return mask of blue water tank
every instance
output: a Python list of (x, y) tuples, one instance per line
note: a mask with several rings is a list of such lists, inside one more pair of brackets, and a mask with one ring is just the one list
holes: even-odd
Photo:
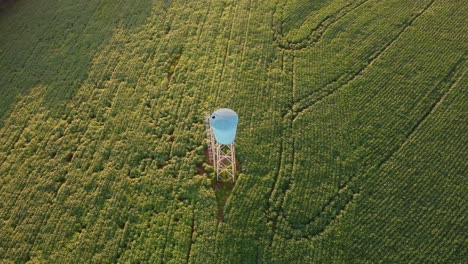
[(222, 108), (213, 112), (210, 117), (210, 122), (216, 141), (220, 144), (225, 144), (223, 145), (231, 144), (235, 138), (238, 121), (238, 116), (236, 112), (230, 109), (226, 108)]

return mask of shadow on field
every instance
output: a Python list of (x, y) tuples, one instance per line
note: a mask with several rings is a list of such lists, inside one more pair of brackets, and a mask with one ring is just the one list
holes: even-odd
[(0, 70), (2, 74), (0, 78), (0, 127), (3, 127), (2, 121), (15, 102), (15, 98), (19, 95), (27, 93), (31, 88), (41, 85), (47, 88), (46, 101), (50, 109), (55, 112), (71, 98), (76, 90), (88, 76), (88, 72), (95, 56), (112, 38), (115, 29), (119, 28), (128, 31), (136, 30), (144, 23), (151, 12), (152, 1), (146, 0), (128, 4), (123, 1), (114, 1), (110, 0), (78, 2), (69, 0), (61, 1), (34, 1), (0, 0), (0, 31), (3, 35), (0, 39)]
[(224, 207), (229, 197), (230, 196), (235, 185), (235, 182), (229, 181), (218, 181), (215, 179), (217, 178), (213, 179), (213, 189), (215, 193), (217, 204), (218, 209), (217, 216), (219, 222), (223, 222), (224, 218), (223, 213)]
[(6, 9), (13, 5), (13, 4), (18, 1), (16, 0), (0, 0), (0, 16), (2, 12), (6, 11)]

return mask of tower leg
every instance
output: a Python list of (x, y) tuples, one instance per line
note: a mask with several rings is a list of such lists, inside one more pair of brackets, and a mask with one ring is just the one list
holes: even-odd
[(224, 145), (216, 143), (215, 165), (214, 165), (217, 176), (217, 180), (226, 180), (231, 179), (234, 183), (235, 179), (236, 166), (235, 153), (235, 149), (234, 142), (228, 145)]
[(235, 147), (234, 143), (231, 143), (231, 159), (232, 175), (232, 182), (236, 181), (235, 180), (236, 165), (235, 152)]

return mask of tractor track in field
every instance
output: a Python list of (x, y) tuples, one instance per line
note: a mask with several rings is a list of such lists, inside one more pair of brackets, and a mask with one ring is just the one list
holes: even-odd
[(229, 33), (229, 37), (227, 41), (226, 40), (226, 45), (224, 50), (223, 57), (222, 67), (221, 74), (219, 79), (219, 83), (223, 80), (225, 72), (226, 65), (226, 61), (228, 56), (230, 45), (231, 39), (232, 41), (234, 25), (237, 17), (234, 15), (236, 14), (239, 7), (239, 5), (236, 5), (233, 13), (232, 11), (232, 16), (230, 20), (232, 21), (230, 26)]
[[(443, 84), (444, 87), (441, 91), (439, 96), (437, 97), (423, 114), (406, 133), (400, 143), (391, 150), (377, 165), (372, 167), (361, 175), (367, 175), (373, 172), (377, 172), (405, 147), (419, 130), (422, 124), (424, 124), (429, 116), (435, 112), (444, 101), (446, 97), (452, 90), (455, 85), (463, 76), (464, 72), (462, 72), (463, 66), (466, 60), (465, 57), (456, 62), (447, 75), (439, 84)], [(303, 229), (308, 226), (309, 226), (322, 217), (327, 213), (331, 213), (330, 223), (316, 231), (318, 233), (310, 234), (305, 233), (295, 238), (309, 238), (321, 235), (339, 215), (343, 213), (349, 205), (351, 201), (355, 199), (360, 193), (360, 188), (355, 181), (359, 179), (359, 175), (354, 175), (344, 182), (335, 196), (330, 197), (326, 204), (322, 206), (322, 210), (318, 215), (299, 225), (296, 225), (287, 220), (287, 216), (280, 208), (279, 213), (286, 221), (291, 229)], [(336, 208), (336, 203), (342, 199), (346, 202), (341, 206), (339, 212), (327, 211), (327, 208)], [(438, 87), (439, 85), (434, 86)]]
[[(349, 14), (358, 8), (362, 5), (371, 0), (366, 0), (356, 3), (350, 3), (346, 4), (333, 13), (326, 16), (318, 23), (316, 27), (311, 30), (307, 36), (302, 39), (298, 41), (292, 41), (288, 40), (283, 31), (283, 22), (276, 22), (274, 18), (276, 12), (279, 7), (275, 6), (272, 13), (271, 24), (271, 28), (273, 35), (273, 40), (277, 43), (278, 47), (284, 50), (300, 50), (305, 49), (318, 42), (319, 42), (323, 35), (330, 27)], [(281, 8), (283, 9), (287, 2), (285, 2)]]
[[(79, 34), (77, 35), (81, 36), (84, 35), (85, 32), (88, 28), (90, 23), (95, 17), (98, 10), (99, 9), (102, 7), (103, 3), (100, 3), (93, 11), (93, 13), (86, 22), (85, 26), (83, 28)], [(61, 63), (61, 67), (59, 68), (63, 68), (63, 65), (65, 65), (65, 60)], [(78, 42), (75, 42), (73, 46), (74, 47), (76, 46)], [(56, 97), (57, 94), (56, 93), (54, 97)], [(78, 20), (78, 19), (79, 18), (75, 19)], [(101, 43), (102, 45), (102, 42)]]
[(252, 8), (252, 0), (249, 0), (249, 12), (247, 21), (247, 25), (245, 29), (245, 31), (244, 42), (242, 46), (241, 57), (240, 62), (241, 60), (240, 71), (238, 72), (243, 72), (244, 61), (246, 48), (248, 41), (249, 32), (251, 20), (253, 6)]
[[(285, 177), (281, 177), (287, 175), (282, 172), (281, 168), (284, 158), (284, 138), (288, 135), (285, 131), (282, 135), (279, 151), (279, 167), (276, 171), (272, 187), (268, 194), (269, 196), (266, 211), (266, 215), (269, 220), (273, 222), (273, 230), (277, 233), (276, 225), (279, 216), (283, 218), (292, 230), (296, 230), (312, 224), (317, 221), (327, 213), (327, 208), (331, 208), (329, 213), (334, 215), (328, 223), (313, 233), (307, 233), (301, 236), (303, 238), (310, 238), (322, 234), (330, 225), (354, 199), (359, 193), (359, 187), (352, 184), (356, 180), (356, 175), (349, 178), (339, 189), (336, 195), (329, 198), (318, 215), (299, 225), (295, 225), (289, 221), (284, 213), (282, 208), (287, 191), (292, 183), (294, 171), (294, 160), (290, 171), (291, 176)], [(290, 127), (292, 133), (292, 125), (298, 117), (313, 106), (347, 85), (363, 74), (377, 60), (407, 31), (422, 14), (423, 14), (434, 4), (435, 0), (431, 0), (424, 6), (422, 10), (415, 14), (397, 34), (386, 44), (370, 57), (366, 64), (350, 76), (346, 75), (342, 75), (327, 84), (321, 89), (298, 100), (294, 100), (294, 94), (292, 96), (292, 103), (283, 114), (283, 123)], [(343, 198), (346, 202), (335, 212), (333, 210), (335, 203)], [(274, 201), (279, 199), (277, 209), (277, 216), (273, 217), (272, 213)], [(385, 161), (398, 151), (399, 147), (387, 158), (382, 163), (377, 166), (377, 170), (382, 166)], [(294, 93), (295, 79), (294, 71), (293, 70), (292, 80), (292, 93)], [(431, 109), (418, 123), (422, 122), (432, 111)], [(292, 139), (291, 150), (294, 151), (294, 141)], [(286, 181), (281, 184), (283, 188), (278, 189), (281, 180)], [(295, 55), (293, 52), (293, 69)], [(282, 194), (276, 194), (281, 190)], [(318, 97), (314, 100), (313, 101), (313, 97)], [(418, 126), (416, 124), (414, 131)], [(278, 196), (276, 199), (272, 196)]]
[(190, 236), (190, 241), (188, 250), (186, 259), (188, 264), (189, 262), (190, 264), (190, 257), (192, 250), (192, 246), (194, 241), (195, 225), (195, 207), (193, 204), (192, 209), (192, 215), (191, 224), (190, 229), (191, 227)]
[(212, 2), (214, 2), (211, 0), (206, 8), (206, 12), (202, 23), (200, 27), (200, 32), (201, 33), (197, 34), (197, 42), (198, 46), (200, 44), (200, 40), (201, 36), (204, 31), (204, 27), (205, 27), (208, 16), (210, 14), (212, 6)]
[[(176, 210), (174, 209), (170, 213), (168, 220), (167, 227), (165, 230), (165, 237), (162, 249), (160, 261), (163, 262), (165, 257), (169, 234), (173, 231), (173, 226), (171, 225)], [(189, 261), (192, 248), (193, 240), (193, 236), (195, 228), (195, 212), (194, 208), (192, 208), (193, 212), (192, 219), (191, 233), (190, 242), (187, 254), (187, 261)], [(184, 95), (187, 89), (183, 89), (181, 94), (180, 99), (177, 104), (177, 109), (175, 112), (177, 116), (177, 121), (174, 123), (181, 123), (177, 122), (183, 118), (183, 115), (179, 114), (184, 99)], [(173, 190), (173, 195), (174, 199), (172, 201), (171, 208), (175, 208), (175, 204), (177, 201), (177, 196), (180, 187)], [(171, 144), (170, 159), (171, 161), (174, 157), (173, 153), (173, 148), (174, 144)], [(177, 177), (178, 180), (182, 180), (182, 171), (180, 171)], [(189, 200), (191, 206), (194, 207), (195, 201)], [(192, 69), (188, 68), (184, 73), (185, 74), (189, 73)], [(191, 21), (191, 16), (194, 14), (192, 13), (188, 21)], [(183, 83), (184, 84), (188, 83), (186, 79)], [(179, 170), (180, 166), (183, 164), (179, 164)], [(176, 77), (176, 81), (179, 75)], [(195, 67), (195, 65), (192, 66)]]
[(386, 44), (372, 56), (369, 59), (364, 66), (359, 69), (353, 74), (349, 76), (345, 74), (342, 75), (325, 85), (315, 93), (307, 94), (302, 98), (299, 101), (295, 102), (290, 112), (293, 116), (293, 120), (295, 121), (297, 117), (310, 108), (324, 99), (333, 94), (353, 81), (358, 77), (363, 75), (363, 73), (379, 59), (414, 23), (417, 19), (419, 17), (427, 11), (433, 4), (436, 0), (431, 0), (422, 10), (412, 17), (410, 21)]
[(410, 142), (414, 135), (419, 129), (429, 116), (435, 112), (443, 102), (448, 94), (450, 93), (457, 83), (463, 76), (463, 67), (467, 58), (463, 57), (457, 61), (443, 80), (438, 83), (436, 87), (443, 83), (444, 88), (441, 90), (440, 94), (433, 102), (428, 109), (416, 122), (405, 135), (401, 143), (394, 150), (390, 151), (390, 154), (384, 157), (384, 158), (377, 166), (376, 172), (382, 167), (403, 148)]
[[(239, 4), (235, 4), (234, 11), (228, 12), (231, 18), (228, 20), (231, 21), (229, 28), (229, 36), (226, 42), (225, 48), (223, 50), (221, 69), (220, 75), (217, 81), (218, 84), (220, 84), (224, 78), (226, 65), (227, 57), (228, 57), (230, 44), (233, 34), (234, 25), (237, 17), (236, 16), (237, 11), (239, 7)], [(215, 101), (217, 101), (219, 97), (220, 91), (220, 87), (219, 85), (216, 91)]]

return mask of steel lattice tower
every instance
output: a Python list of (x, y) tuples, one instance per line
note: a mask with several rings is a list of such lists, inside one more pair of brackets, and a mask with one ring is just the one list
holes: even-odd
[(214, 167), (216, 174), (217, 180), (224, 181), (230, 180), (235, 181), (236, 164), (235, 153), (235, 146), (234, 141), (229, 144), (221, 144), (216, 141), (210, 121), (210, 115), (207, 115), (205, 119), (205, 123), (207, 135), (209, 143), (209, 157)]

